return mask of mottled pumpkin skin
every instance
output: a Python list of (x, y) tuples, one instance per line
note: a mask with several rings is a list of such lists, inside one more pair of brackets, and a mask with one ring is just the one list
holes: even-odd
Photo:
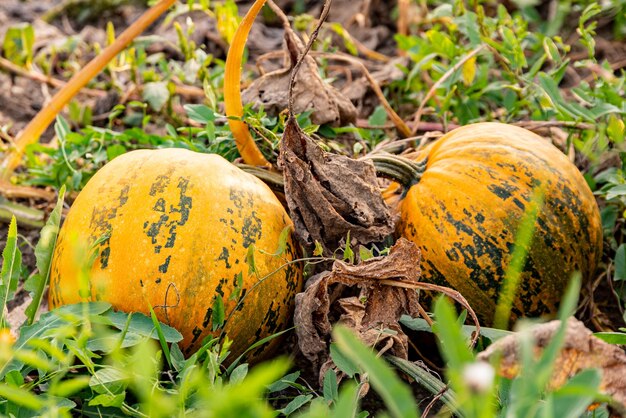
[[(295, 258), (294, 245), (290, 237), (283, 255), (275, 256), (281, 232), (292, 224), (285, 210), (268, 187), (254, 176), (245, 173), (219, 156), (196, 153), (180, 149), (133, 151), (116, 158), (96, 173), (76, 199), (61, 229), (56, 250), (53, 256), (49, 300), (51, 307), (79, 302), (79, 275), (81, 258), (85, 258), (85, 245), (96, 246), (98, 254), (90, 273), (91, 300), (109, 301), (118, 310), (149, 313), (148, 303), (153, 306), (160, 320), (178, 329), (184, 336), (181, 346), (187, 355), (196, 350), (207, 335), (218, 335), (220, 330), (213, 330), (212, 318), (216, 295), (222, 295), (226, 316), (236, 310), (225, 326), (225, 333), (232, 341), (232, 360), (256, 341), (283, 329), (290, 318), (294, 299), (302, 284), (301, 268), (296, 264), (284, 265)], [(257, 274), (249, 274), (246, 256), (252, 243), (258, 249), (254, 252)], [(254, 351), (249, 359), (270, 353), (277, 341)], [(275, 272), (253, 289), (253, 285), (271, 272)], [(238, 276), (244, 279), (238, 296)], [(243, 296), (243, 304), (236, 308), (237, 303)]]
[(456, 129), (439, 139), (425, 153), (428, 157), (426, 169), (419, 183), (410, 188), (401, 204), (400, 233), (416, 243), (422, 251), (422, 272), (424, 280), (452, 287), (461, 292), (486, 324), (492, 323), (499, 292), (510, 261), (517, 230), (533, 196), (534, 188), (543, 188), (545, 202), (539, 212), (513, 309), (514, 316), (536, 316), (555, 312), (569, 279), (575, 271), (580, 271), (585, 279), (593, 274), (601, 253), (602, 233), (599, 211), (593, 195), (580, 172), (561, 152), (546, 140), (525, 129), (500, 123), (479, 123)]

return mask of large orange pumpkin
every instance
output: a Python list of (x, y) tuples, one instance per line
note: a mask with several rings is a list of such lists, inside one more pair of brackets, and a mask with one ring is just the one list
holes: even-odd
[(513, 316), (534, 316), (555, 312), (566, 285), (575, 271), (580, 271), (585, 279), (592, 276), (601, 255), (602, 235), (600, 215), (593, 195), (580, 172), (561, 152), (546, 140), (527, 130), (510, 125), (497, 123), (479, 123), (459, 128), (443, 136), (421, 154), (425, 165), (414, 167), (417, 173), (398, 207), (401, 215), (399, 233), (417, 244), (422, 252), (421, 268), (424, 280), (452, 287), (463, 294), (485, 323), (491, 324), (503, 281), (510, 263), (517, 232), (537, 189), (544, 193), (544, 202), (540, 207), (520, 281), (520, 287), (513, 302)]
[[(108, 301), (118, 310), (149, 313), (149, 303), (155, 310), (160, 320), (178, 329), (184, 336), (181, 346), (187, 354), (199, 347), (204, 337), (220, 333), (221, 303), (226, 320), (223, 331), (233, 342), (231, 349), (233, 359), (255, 342), (282, 329), (289, 321), (295, 293), (301, 288), (301, 268), (292, 262), (296, 256), (290, 236), (286, 242), (286, 251), (275, 256), (282, 230), (293, 226), (282, 205), (267, 186), (255, 177), (242, 171), (217, 155), (202, 154), (180, 149), (133, 151), (116, 158), (96, 173), (76, 199), (61, 229), (52, 264), (49, 300), (51, 307), (80, 301), (80, 259), (86, 244), (97, 247), (98, 255), (91, 269), (88, 299)], [(251, 272), (246, 258), (253, 245), (256, 272)], [(251, 359), (272, 349), (273, 343), (252, 353)]]

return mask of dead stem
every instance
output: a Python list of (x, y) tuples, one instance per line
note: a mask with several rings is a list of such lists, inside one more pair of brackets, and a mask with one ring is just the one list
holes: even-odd
[(436, 395), (435, 395), (424, 410), (421, 416), (423, 418), (428, 417), (431, 409), (436, 403), (446, 392), (449, 388), (450, 387), (446, 386)]
[(423, 282), (415, 283), (410, 283), (393, 280), (381, 280), (379, 283), (390, 286), (410, 289), (434, 291), (441, 293), (449, 297), (459, 303), (462, 307), (466, 309), (474, 322), (476, 329), (472, 336), (472, 338), (470, 346), (473, 347), (476, 343), (480, 335), (480, 326), (479, 321), (474, 311), (468, 302), (458, 291), (445, 287)]
[(403, 137), (408, 137), (412, 135), (411, 131), (402, 119), (390, 105), (380, 87), (367, 68), (359, 59), (344, 53), (322, 53), (314, 53), (311, 55), (347, 62), (358, 67), (361, 71), (369, 83), (372, 89), (378, 98), (396, 127)]
[(293, 92), (295, 84), (295, 79), (302, 65), (314, 42), (317, 38), (321, 29), (322, 25), (327, 18), (330, 11), (330, 7), (332, 3), (332, 0), (325, 0), (322, 11), (320, 15), (318, 23), (311, 35), (303, 51), (292, 69), (289, 83), (288, 104), (289, 117), (294, 117), (293, 111), (294, 103)]
[[(65, 81), (48, 76), (32, 70), (28, 70), (17, 65), (5, 58), (0, 57), (0, 68), (22, 77), (28, 78), (32, 80), (47, 84), (56, 88), (61, 88), (67, 84)], [(87, 95), (97, 97), (103, 97), (107, 94), (105, 91), (85, 88), (80, 91)]]
[(0, 166), (2, 179), (9, 180), (14, 170), (20, 163), (25, 150), (26, 146), (37, 142), (44, 131), (68, 102), (90, 81), (117, 55), (123, 50), (143, 31), (174, 4), (176, 0), (162, 0), (146, 11), (111, 44), (92, 60), (81, 70), (71, 78), (65, 86), (55, 94), (51, 102), (36, 115), (18, 136), (11, 152), (6, 154)]
[(422, 101), (413, 119), (413, 126), (410, 135), (414, 135), (418, 132), (420, 123), (424, 108), (429, 100), (434, 96), (438, 88), (457, 71), (470, 59), (482, 51), (485, 47), (484, 45), (480, 45), (468, 53), (453, 66), (436, 81)]

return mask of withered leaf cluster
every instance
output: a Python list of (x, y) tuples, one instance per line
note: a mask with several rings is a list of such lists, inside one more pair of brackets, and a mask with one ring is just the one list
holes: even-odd
[(341, 241), (349, 235), (354, 244), (366, 244), (380, 241), (393, 232), (393, 220), (389, 209), (385, 203), (378, 187), (375, 168), (370, 162), (355, 160), (345, 156), (325, 152), (310, 138), (301, 131), (294, 117), (290, 117), (286, 125), (281, 144), (280, 160), (285, 180), (285, 195), (298, 238), (307, 247), (318, 241), (328, 256), (339, 246)]
[[(351, 328), (364, 343), (377, 349), (382, 353), (387, 351), (405, 359), (408, 355), (408, 339), (402, 330), (398, 322), (402, 314), (419, 315), (419, 305), (417, 293), (412, 289), (408, 289), (393, 285), (414, 284), (419, 282), (420, 270), (419, 266), (420, 256), (419, 249), (411, 242), (402, 238), (392, 247), (388, 256), (369, 259), (357, 265), (350, 265), (338, 260), (334, 262), (331, 270), (319, 274), (311, 279), (306, 290), (296, 296), (296, 308), (294, 318), (299, 347), (305, 357), (311, 361), (315, 367), (321, 367), (322, 375), (324, 370), (332, 365), (329, 356), (329, 343), (332, 325), (329, 318), (332, 310), (339, 314), (339, 322)], [(352, 296), (345, 296), (347, 288), (353, 288)], [(340, 288), (338, 295), (332, 290)]]
[[(293, 93), (294, 102), (292, 111), (296, 114), (312, 110), (311, 121), (316, 124), (331, 124), (337, 126), (342, 126), (356, 121), (357, 111), (352, 102), (332, 86), (324, 82), (318, 72), (317, 64), (313, 58), (307, 55), (297, 75)], [(287, 109), (289, 100), (289, 88), (291, 71), (303, 49), (301, 41), (290, 27), (286, 25), (284, 34), (287, 57), (286, 67), (263, 75), (255, 80), (247, 89), (242, 92), (242, 100), (246, 103), (252, 103), (254, 108), (262, 107), (272, 114), (277, 114)]]

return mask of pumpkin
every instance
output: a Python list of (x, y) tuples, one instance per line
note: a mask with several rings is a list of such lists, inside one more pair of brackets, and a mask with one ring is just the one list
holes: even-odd
[[(231, 359), (236, 357), (257, 341), (283, 329), (290, 318), (295, 294), (302, 286), (301, 268), (293, 262), (296, 256), (290, 234), (281, 254), (276, 254), (283, 231), (293, 225), (280, 202), (263, 182), (237, 168), (218, 155), (203, 154), (181, 149), (133, 150), (116, 158), (96, 173), (75, 200), (61, 229), (52, 262), (49, 301), (52, 308), (86, 299), (108, 301), (116, 309), (147, 314), (151, 305), (160, 320), (178, 329), (184, 337), (181, 344), (184, 353), (189, 354), (198, 348), (205, 337), (223, 332), (232, 340)], [(89, 292), (81, 294), (81, 272), (80, 259), (85, 257), (85, 243), (98, 252), (90, 272)], [(270, 352), (278, 342), (274, 340), (249, 354), (249, 361)], [(255, 270), (251, 272), (249, 254), (253, 249)]]
[(435, 142), (421, 154), (421, 165), (413, 165), (413, 174), (407, 183), (406, 195), (399, 204), (391, 192), (388, 197), (399, 209), (400, 217), (398, 233), (418, 244), (422, 254), (421, 265), (423, 280), (454, 288), (462, 294), (486, 324), (492, 324), (501, 288), (510, 263), (517, 233), (538, 189), (543, 195), (543, 204), (539, 205), (533, 235), (521, 273), (519, 287), (512, 305), (513, 318), (554, 313), (565, 288), (573, 273), (579, 271), (585, 279), (592, 276), (601, 255), (602, 233), (599, 211), (593, 195), (580, 172), (559, 150), (546, 140), (525, 129), (501, 123), (477, 123), (453, 130)]

